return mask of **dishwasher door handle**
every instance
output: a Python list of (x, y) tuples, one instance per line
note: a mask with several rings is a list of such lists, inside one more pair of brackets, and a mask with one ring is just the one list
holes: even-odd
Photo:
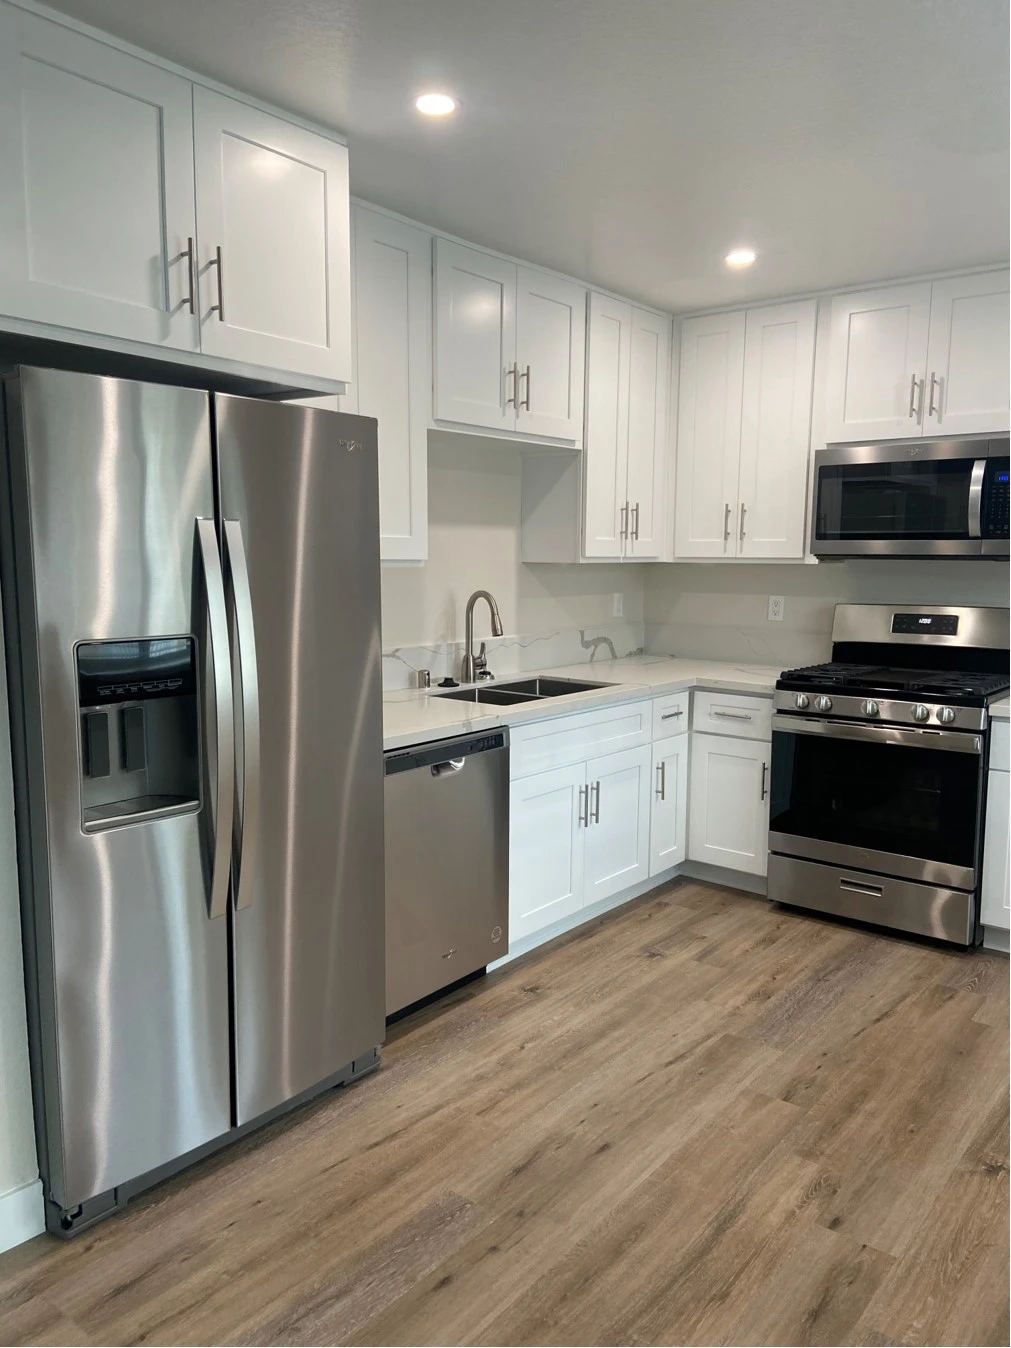
[(432, 765), (431, 772), (434, 777), (439, 777), (454, 774), (459, 772), (464, 768), (466, 760), (464, 757), (460, 757)]

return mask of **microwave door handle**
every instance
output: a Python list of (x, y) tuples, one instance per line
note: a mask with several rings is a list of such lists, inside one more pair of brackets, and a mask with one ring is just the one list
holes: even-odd
[(235, 782), (234, 727), (231, 672), (228, 639), (228, 625), (223, 576), (215, 524), (212, 519), (196, 519), (197, 542), (203, 572), (206, 625), (210, 646), (216, 738), (214, 837), (211, 852), (211, 864), (207, 914), (212, 919), (224, 916), (227, 908)]
[(260, 777), (261, 765), (258, 674), (252, 603), (241, 524), (234, 520), (224, 520), (225, 551), (236, 636), (236, 645), (242, 713), (242, 805), (234, 811), (235, 831), (233, 851), (233, 868), (236, 873), (235, 909), (249, 908), (252, 903), (260, 825)]
[(974, 462), (971, 474), (968, 498), (968, 536), (973, 539), (981, 538), (982, 514), (982, 501), (984, 481), (987, 459), (978, 459)]

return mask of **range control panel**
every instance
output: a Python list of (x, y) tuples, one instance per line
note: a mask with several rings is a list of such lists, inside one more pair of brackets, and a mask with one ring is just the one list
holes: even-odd
[(914, 634), (940, 636), (955, 636), (958, 632), (958, 615), (945, 614), (896, 613), (892, 616), (891, 633), (905, 635)]

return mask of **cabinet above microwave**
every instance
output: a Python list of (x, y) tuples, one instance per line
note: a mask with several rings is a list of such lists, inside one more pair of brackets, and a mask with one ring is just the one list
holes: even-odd
[(918, 557), (1007, 557), (1009, 553), (1009, 437), (968, 436), (941, 440), (829, 446), (815, 455), (815, 490), (811, 547), (812, 554), (826, 558), (873, 556)]

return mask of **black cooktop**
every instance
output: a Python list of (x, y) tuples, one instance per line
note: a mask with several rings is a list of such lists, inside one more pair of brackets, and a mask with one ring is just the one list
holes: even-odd
[(904, 669), (887, 666), (839, 662), (828, 663), (784, 671), (775, 687), (783, 689), (830, 689), (858, 696), (881, 694), (962, 705), (981, 706), (1011, 688), (1011, 677), (1005, 673), (988, 673), (969, 671)]

